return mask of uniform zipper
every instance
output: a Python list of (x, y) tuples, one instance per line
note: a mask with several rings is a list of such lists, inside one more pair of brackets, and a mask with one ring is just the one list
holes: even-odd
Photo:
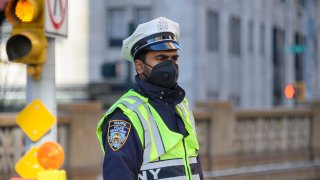
[(185, 141), (183, 137), (183, 144), (185, 156), (185, 160), (187, 168), (188, 179), (191, 180), (191, 177), (189, 169), (189, 164), (187, 160), (188, 156), (187, 155), (186, 147), (185, 146)]

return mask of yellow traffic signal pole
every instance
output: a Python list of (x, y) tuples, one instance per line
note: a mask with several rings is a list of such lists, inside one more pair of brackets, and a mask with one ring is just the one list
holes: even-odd
[[(42, 67), (43, 71), (39, 80), (34, 80), (33, 75), (28, 74), (27, 79), (27, 86), (26, 97), (27, 105), (35, 99), (40, 99), (44, 103), (47, 108), (52, 114), (53, 116), (57, 117), (56, 93), (55, 74), (55, 39), (51, 38), (47, 38), (48, 42), (47, 52), (46, 59), (46, 63)], [(44, 142), (49, 141), (53, 141), (57, 142), (57, 123), (55, 123), (49, 132), (37, 142), (32, 142), (28, 137), (26, 143), (26, 150), (33, 146), (38, 146)]]

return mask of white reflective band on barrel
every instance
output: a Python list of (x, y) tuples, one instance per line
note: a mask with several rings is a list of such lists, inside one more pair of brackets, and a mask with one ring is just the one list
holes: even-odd
[[(125, 105), (128, 108), (136, 112), (143, 127), (145, 136), (144, 139), (144, 143), (145, 147), (143, 157), (143, 164), (147, 164), (150, 160), (151, 144), (151, 135), (148, 126), (147, 120), (145, 119), (137, 108), (137, 107), (145, 102), (140, 99), (140, 98), (133, 96), (129, 96), (125, 98), (129, 98), (135, 100), (136, 102), (132, 104), (126, 101), (122, 101), (121, 103)], [(161, 137), (155, 121), (150, 111), (149, 107), (146, 104), (144, 107), (148, 113), (148, 117), (153, 136), (158, 154), (158, 155), (162, 155), (164, 153), (164, 149)]]
[[(172, 160), (164, 160), (155, 162), (151, 162), (147, 164), (142, 165), (140, 169), (141, 171), (144, 170), (160, 168), (165, 167), (173, 166), (177, 166), (181, 165), (184, 166), (184, 160), (182, 159), (174, 159)], [(193, 164), (198, 162), (197, 161), (196, 157), (191, 157), (193, 158), (189, 158), (189, 164)]]

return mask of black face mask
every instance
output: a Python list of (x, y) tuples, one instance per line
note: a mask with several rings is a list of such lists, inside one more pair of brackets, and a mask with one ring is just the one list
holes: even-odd
[(178, 65), (176, 64), (171, 60), (167, 60), (158, 64), (153, 67), (145, 63), (143, 63), (152, 68), (150, 75), (148, 77), (145, 73), (144, 75), (150, 83), (154, 84), (154, 85), (166, 88), (170, 88), (174, 86), (176, 84), (179, 74)]

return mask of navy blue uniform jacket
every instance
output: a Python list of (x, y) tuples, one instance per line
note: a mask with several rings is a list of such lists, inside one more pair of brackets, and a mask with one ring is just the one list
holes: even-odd
[[(143, 159), (143, 151), (141, 143), (135, 128), (132, 125), (126, 141), (121, 148), (115, 151), (112, 149), (107, 141), (108, 125), (110, 120), (123, 120), (131, 124), (129, 119), (120, 109), (116, 109), (113, 113), (108, 116), (103, 125), (103, 135), (102, 135), (105, 151), (103, 166), (103, 176), (105, 180), (137, 180), (140, 169)], [(175, 106), (180, 103), (181, 103), (185, 96), (185, 91), (180, 87), (178, 85), (173, 89), (162, 88), (140, 80), (137, 75), (135, 78), (136, 82), (134, 90), (143, 96), (148, 97), (149, 99), (149, 103), (155, 108), (170, 130), (186, 136), (188, 135), (182, 120), (175, 111)], [(198, 156), (198, 165), (201, 178), (202, 180), (202, 173), (199, 158)]]

